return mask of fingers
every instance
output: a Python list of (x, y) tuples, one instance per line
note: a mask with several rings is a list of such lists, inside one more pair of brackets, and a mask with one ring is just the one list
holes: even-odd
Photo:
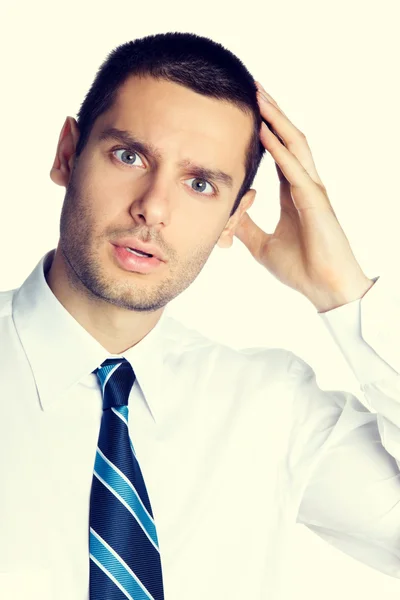
[(265, 98), (265, 100), (271, 103), (277, 108), (286, 116), (285, 114), (275, 101), (266, 91), (261, 84), (257, 81), (255, 81), (259, 94)]
[(294, 144), (296, 140), (304, 139), (303, 133), (298, 129), (294, 125), (277, 105), (272, 103), (268, 100), (260, 93), (257, 94), (261, 115), (270, 123), (277, 133), (278, 137), (282, 138), (285, 146), (287, 147)]
[[(316, 183), (322, 186), (322, 182), (317, 172), (307, 140), (305, 136), (288, 118), (273, 99), (262, 87), (258, 82), (256, 82), (258, 90), (257, 96), (262, 117), (267, 121), (268, 125), (263, 125), (260, 132), (260, 138), (262, 143), (271, 154), (287, 180), (296, 185), (293, 180), (287, 174), (288, 164), (294, 165), (295, 164), (286, 153), (288, 152), (296, 159), (298, 164), (311, 178)], [(289, 170), (292, 177), (295, 175), (292, 169)], [(276, 144), (277, 139), (282, 143)], [(297, 176), (301, 172), (297, 169)]]

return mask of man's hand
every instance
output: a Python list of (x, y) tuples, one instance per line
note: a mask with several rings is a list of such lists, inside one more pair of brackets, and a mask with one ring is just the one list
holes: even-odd
[(262, 117), (272, 126), (273, 134), (263, 122), (260, 133), (260, 139), (265, 148), (273, 157), (280, 182), (280, 219), (273, 234), (268, 234), (255, 224), (248, 214), (244, 213), (234, 233), (247, 247), (255, 259), (283, 283), (303, 294), (312, 302), (319, 312), (325, 312), (360, 298), (371, 288), (374, 282), (365, 275), (355, 258), (348, 241), (337, 219), (324, 186), (317, 173), (306, 137), (290, 121), (269, 94), (256, 82), (258, 89), (258, 100)]

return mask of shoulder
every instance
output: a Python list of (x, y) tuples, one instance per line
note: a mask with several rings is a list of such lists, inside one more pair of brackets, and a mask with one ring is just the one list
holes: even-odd
[(206, 373), (210, 375), (215, 371), (221, 372), (230, 377), (244, 376), (248, 380), (252, 379), (255, 384), (265, 378), (269, 380), (289, 377), (302, 366), (303, 361), (288, 349), (264, 346), (239, 348), (235, 348), (202, 333), (194, 328), (190, 327), (173, 317), (168, 315), (164, 321), (164, 330), (167, 346), (166, 350), (169, 357), (178, 364), (187, 363), (196, 364)]

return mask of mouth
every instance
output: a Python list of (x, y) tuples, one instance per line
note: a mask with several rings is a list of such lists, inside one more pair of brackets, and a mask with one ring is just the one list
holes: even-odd
[(128, 247), (124, 247), (124, 249), (138, 256), (142, 256), (151, 257), (154, 255), (137, 250), (133, 248)]
[(155, 270), (161, 266), (163, 262), (155, 256), (130, 247), (120, 246), (111, 243), (113, 250), (113, 254), (119, 266), (123, 268), (123, 270), (133, 272), (146, 274)]
[(109, 240), (113, 245), (124, 248), (126, 251), (138, 256), (150, 258), (154, 257), (159, 260), (165, 262), (165, 258), (162, 250), (155, 244), (144, 242), (138, 238), (131, 236), (126, 236), (116, 240)]

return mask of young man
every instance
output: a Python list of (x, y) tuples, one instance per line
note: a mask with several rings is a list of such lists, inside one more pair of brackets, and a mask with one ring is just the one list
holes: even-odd
[[(113, 51), (102, 65), (76, 119), (68, 117), (62, 129), (51, 174), (52, 181), (66, 188), (57, 249), (48, 252), (19, 289), (2, 293), (0, 313), (0, 435), (2, 490), (0, 501), (0, 598), (6, 589), (27, 600), (20, 581), (29, 581), (29, 598), (65, 600), (142, 599), (278, 599), (290, 527), (297, 520), (354, 557), (390, 575), (400, 576), (399, 524), (400, 520), (399, 436), (400, 362), (395, 324), (400, 320), (398, 301), (387, 292), (385, 280), (367, 278), (356, 261), (319, 178), (305, 138), (235, 56), (211, 40), (175, 32), (126, 43)], [(281, 281), (306, 296), (324, 320), (358, 378), (371, 412), (349, 393), (319, 389), (312, 369), (291, 351), (263, 348), (237, 351), (210, 340), (164, 313), (166, 305), (194, 281), (215, 245), (230, 248), (234, 234), (245, 244), (254, 258)], [(265, 148), (274, 158), (280, 182), (281, 217), (275, 233), (267, 234), (247, 216), (256, 192), (250, 188)]]

